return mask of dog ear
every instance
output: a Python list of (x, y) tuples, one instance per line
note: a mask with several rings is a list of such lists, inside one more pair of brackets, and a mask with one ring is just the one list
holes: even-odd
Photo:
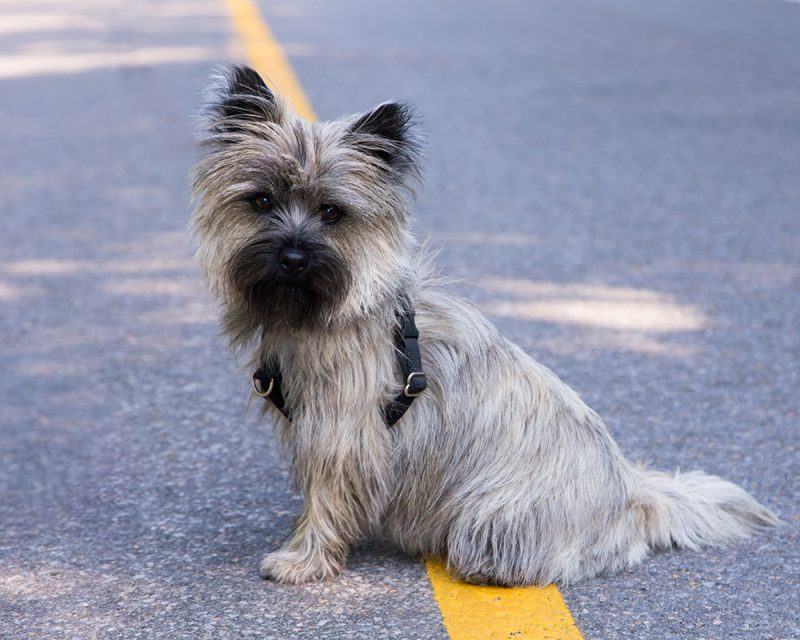
[(211, 120), (210, 127), (215, 133), (239, 133), (248, 130), (248, 125), (261, 122), (280, 122), (283, 116), (284, 110), (280, 100), (276, 97), (256, 71), (249, 67), (241, 65), (231, 65), (222, 68), (212, 84), (209, 98), (206, 105)]
[(408, 104), (393, 102), (387, 102), (377, 106), (372, 110), (356, 118), (348, 128), (348, 139), (352, 145), (362, 152), (377, 158), (394, 170), (403, 171), (409, 169), (415, 170), (419, 162), (420, 142), (416, 129), (415, 116), (412, 107)]

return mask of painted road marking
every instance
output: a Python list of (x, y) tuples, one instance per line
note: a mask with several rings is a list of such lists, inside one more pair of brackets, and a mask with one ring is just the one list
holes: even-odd
[[(559, 591), (555, 586), (515, 588), (491, 587), (470, 585), (450, 577), (441, 561), (427, 561), (427, 572), (448, 633), (453, 640), (525, 639), (534, 640), (583, 640), (580, 633)], [(297, 114), (311, 121), (316, 120), (316, 116), (282, 49), (272, 33), (253, 0), (226, 0), (237, 33), (244, 44), (249, 63), (266, 79), (272, 88), (290, 102)]]
[(470, 585), (450, 577), (443, 563), (438, 560), (428, 560), (427, 569), (446, 629), (453, 640), (482, 640), (495, 639), (514, 640), (519, 639), (581, 640), (582, 636), (557, 588), (553, 585), (546, 587), (522, 587), (512, 588)]
[(247, 57), (252, 67), (256, 69), (273, 89), (291, 104), (295, 112), (300, 116), (311, 121), (316, 120), (316, 116), (285, 54), (261, 14), (254, 0), (226, 0), (236, 31), (244, 45)]

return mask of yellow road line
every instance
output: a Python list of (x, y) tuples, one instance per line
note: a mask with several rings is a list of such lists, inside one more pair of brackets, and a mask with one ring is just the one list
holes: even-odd
[[(518, 588), (486, 587), (471, 585), (451, 579), (441, 561), (427, 561), (427, 569), (446, 629), (453, 640), (525, 639), (540, 640), (583, 640), (561, 595), (555, 586)], [(249, 62), (267, 81), (270, 87), (290, 102), (297, 114), (311, 121), (316, 120), (316, 116), (284, 53), (259, 11), (254, 0), (226, 0), (237, 32), (244, 44)]]
[(524, 587), (512, 588), (470, 585), (450, 577), (441, 561), (429, 560), (426, 565), (435, 596), (441, 610), (446, 629), (453, 640), (526, 639), (581, 640), (582, 636), (575, 623), (558, 589), (553, 585), (546, 587)]
[(236, 30), (244, 45), (249, 62), (267, 82), (269, 86), (290, 103), (297, 114), (310, 121), (316, 120), (316, 116), (282, 49), (262, 17), (254, 0), (226, 0)]

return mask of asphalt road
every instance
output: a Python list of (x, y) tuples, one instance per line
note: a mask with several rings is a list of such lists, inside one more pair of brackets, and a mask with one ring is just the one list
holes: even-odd
[[(787, 520), (785, 526), (732, 548), (658, 555), (637, 570), (565, 588), (562, 593), (586, 638), (689, 638), (800, 639), (800, 503), (798, 450), (800, 341), (800, 4), (768, 0), (673, 0), (661, 4), (620, 0), (518, 2), (297, 0), (261, 5), (321, 119), (358, 111), (391, 97), (416, 102), (430, 141), (417, 228), (442, 249), (442, 270), (466, 280), (460, 290), (485, 308), (504, 333), (570, 383), (602, 414), (628, 457), (665, 469), (702, 468), (740, 483)], [(357, 550), (337, 581), (297, 588), (260, 581), (257, 560), (286, 536), (302, 501), (288, 490), (287, 467), (268, 428), (246, 412), (247, 381), (216, 335), (213, 304), (202, 288), (185, 229), (188, 218), (186, 175), (196, 155), (190, 119), (214, 63), (241, 56), (222, 2), (16, 0), (0, 9), (0, 638), (446, 638), (422, 564), (371, 541)]]

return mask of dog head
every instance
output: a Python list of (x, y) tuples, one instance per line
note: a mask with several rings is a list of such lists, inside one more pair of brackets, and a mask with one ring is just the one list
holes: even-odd
[(408, 105), (387, 102), (367, 113), (330, 122), (310, 123), (290, 113), (254, 70), (239, 66), (226, 68), (212, 83), (202, 119), (201, 144), (206, 152), (193, 172), (193, 192), (196, 204), (192, 225), (198, 245), (198, 257), (208, 284), (223, 302), (223, 328), (234, 343), (250, 338), (258, 329), (319, 330), (367, 316), (390, 303), (409, 277), (411, 244), (408, 201), (418, 177), (419, 144)]

